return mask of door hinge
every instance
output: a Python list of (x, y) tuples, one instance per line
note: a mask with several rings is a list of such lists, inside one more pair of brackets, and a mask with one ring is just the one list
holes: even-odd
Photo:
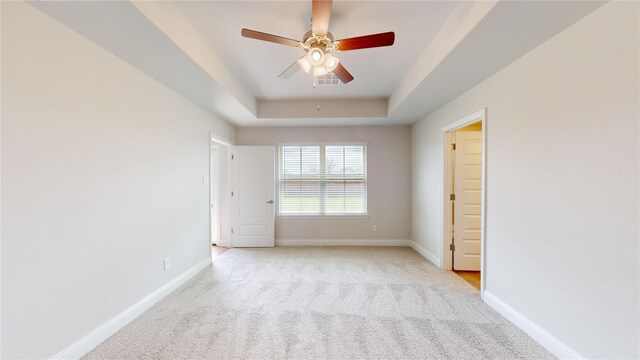
[(451, 144), (450, 145), (450, 149), (452, 150), (456, 150), (456, 145), (457, 144), (453, 143)]
[(231, 157), (232, 161), (234, 159), (234, 155), (232, 153)]
[(450, 199), (451, 201), (455, 201), (455, 194), (450, 194)]
[(231, 194), (232, 198), (234, 196), (234, 192), (232, 190)]
[(234, 232), (234, 230), (232, 227), (231, 229), (231, 234), (235, 233)]
[(450, 244), (450, 249), (451, 251), (455, 251), (455, 245), (454, 244)]

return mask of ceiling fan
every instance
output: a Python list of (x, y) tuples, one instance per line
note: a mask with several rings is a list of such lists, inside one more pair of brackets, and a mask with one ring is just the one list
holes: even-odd
[(312, 0), (312, 11), (311, 30), (305, 33), (301, 41), (243, 28), (240, 34), (244, 37), (295, 47), (300, 47), (308, 53), (296, 61), (277, 77), (284, 79), (289, 78), (300, 69), (315, 76), (321, 76), (331, 72), (339, 78), (345, 84), (355, 79), (331, 52), (337, 52), (379, 47), (390, 46), (394, 44), (395, 36), (394, 32), (388, 32), (335, 40), (333, 36), (328, 30), (333, 0)]

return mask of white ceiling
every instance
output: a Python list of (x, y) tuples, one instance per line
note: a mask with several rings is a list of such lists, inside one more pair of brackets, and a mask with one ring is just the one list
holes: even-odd
[(400, 125), (412, 124), (519, 58), (602, 5), (604, 1), (463, 1), (457, 2), (405, 1), (347, 1), (335, 0), (329, 29), (337, 39), (389, 31), (396, 32), (396, 43), (391, 47), (359, 50), (339, 53), (340, 60), (356, 79), (348, 84), (312, 87), (311, 76), (300, 71), (289, 80), (281, 80), (276, 77), (297, 58), (304, 54), (303, 50), (241, 37), (240, 30), (244, 27), (299, 40), (309, 28), (311, 0), (299, 1), (132, 1), (57, 1), (29, 3), (219, 117), (239, 126)]
[(311, 1), (224, 1), (220, 2), (176, 1), (175, 5), (187, 18), (222, 59), (234, 75), (255, 98), (272, 100), (317, 97), (346, 98), (368, 98), (389, 97), (396, 88), (407, 70), (418, 58), (457, 5), (457, 1), (408, 2), (404, 1), (334, 1), (329, 29), (337, 39), (390, 31), (395, 31), (396, 39), (394, 46), (337, 53), (342, 63), (356, 79), (347, 85), (312, 87), (312, 76), (300, 71), (289, 80), (277, 79), (279, 74), (306, 52), (301, 49), (240, 37), (240, 31), (244, 27), (298, 40), (310, 29)]

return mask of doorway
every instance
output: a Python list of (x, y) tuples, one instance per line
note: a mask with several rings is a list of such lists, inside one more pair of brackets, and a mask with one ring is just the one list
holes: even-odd
[(481, 110), (443, 128), (443, 202), (442, 263), (444, 269), (453, 271), (480, 291), (481, 297), (485, 287), (484, 259), (485, 219), (486, 129), (485, 110)]
[(210, 233), (211, 245), (214, 247), (220, 244), (220, 181), (220, 151), (221, 145), (211, 145), (210, 154), (210, 167), (211, 171), (210, 182), (210, 222), (211, 220)]
[(229, 207), (229, 201), (227, 192), (228, 182), (228, 164), (227, 159), (228, 149), (231, 144), (212, 135), (210, 136), (209, 161), (209, 191), (210, 225), (209, 247), (212, 261), (228, 249)]

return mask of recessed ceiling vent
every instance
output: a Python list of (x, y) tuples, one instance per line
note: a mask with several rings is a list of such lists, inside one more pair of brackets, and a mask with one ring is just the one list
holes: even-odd
[(328, 73), (326, 74), (321, 76), (317, 76), (317, 84), (320, 85), (336, 85), (341, 84), (341, 82), (337, 75), (333, 73)]

